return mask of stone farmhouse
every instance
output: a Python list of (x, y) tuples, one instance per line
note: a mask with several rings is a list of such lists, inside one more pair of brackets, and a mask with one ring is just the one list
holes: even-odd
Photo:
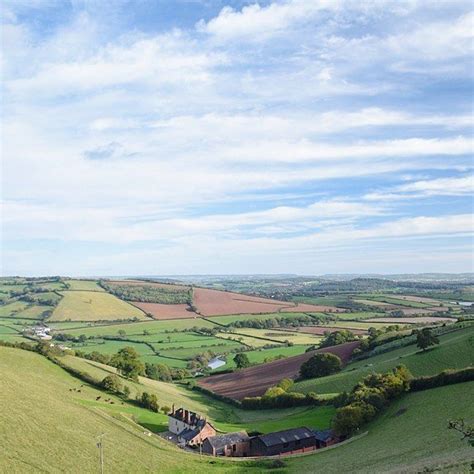
[(245, 457), (250, 455), (250, 438), (244, 430), (243, 432), (228, 433), (223, 435), (213, 436), (207, 438), (204, 442), (202, 448), (202, 452), (209, 455), (216, 456), (239, 457)]
[(177, 436), (178, 443), (182, 445), (191, 446), (197, 446), (203, 443), (208, 437), (216, 435), (216, 430), (206, 419), (195, 413), (182, 408), (175, 410), (173, 406), (172, 412), (168, 416), (168, 428), (171, 433)]

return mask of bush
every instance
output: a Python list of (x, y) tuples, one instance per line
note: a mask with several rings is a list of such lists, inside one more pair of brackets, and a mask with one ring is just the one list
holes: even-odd
[(327, 376), (340, 371), (342, 367), (342, 360), (337, 356), (330, 353), (320, 353), (312, 356), (310, 359), (303, 363), (300, 369), (300, 375), (303, 379)]
[(116, 375), (108, 375), (102, 380), (101, 385), (104, 389), (110, 392), (115, 393), (120, 393), (122, 390), (122, 384), (120, 378)]

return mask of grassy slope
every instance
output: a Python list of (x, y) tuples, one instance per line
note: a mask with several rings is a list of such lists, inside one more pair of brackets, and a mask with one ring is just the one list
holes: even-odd
[[(472, 423), (474, 419), (474, 406), (472, 402), (474, 395), (474, 381), (406, 395), (395, 403), (379, 418), (367, 427), (369, 435), (345, 445), (310, 456), (289, 460), (288, 464), (293, 472), (355, 473), (362, 472), (372, 473), (389, 472), (425, 472), (424, 468), (439, 468), (451, 472), (469, 472), (467, 465), (473, 460), (473, 449), (465, 441), (461, 441), (459, 434), (446, 429), (447, 420), (462, 417)], [(397, 415), (401, 409), (406, 409), (405, 413)]]
[(131, 319), (136, 317), (140, 319), (148, 319), (144, 313), (137, 308), (107, 293), (94, 292), (90, 291), (67, 291), (62, 293), (63, 297), (54, 311), (49, 321), (59, 321), (72, 320), (83, 321), (106, 320)]
[[(174, 406), (182, 406), (207, 416), (219, 430), (226, 431), (242, 430), (267, 432), (300, 426), (305, 423), (318, 428), (327, 428), (334, 411), (332, 407), (323, 407), (311, 408), (303, 407), (281, 410), (245, 411), (216, 400), (196, 391), (192, 391), (174, 384), (156, 381), (141, 377), (139, 384), (129, 381), (125, 382), (130, 388), (132, 398), (136, 394), (145, 391), (156, 394), (160, 405)], [(101, 380), (107, 375), (115, 372), (115, 369), (93, 362), (66, 355), (62, 360), (76, 369), (86, 372), (97, 380)]]
[(95, 444), (98, 435), (104, 432), (105, 472), (195, 472), (209, 470), (211, 461), (216, 472), (252, 472), (249, 465), (230, 463), (185, 453), (155, 436), (150, 437), (143, 435), (143, 429), (116, 413), (114, 418), (109, 411), (90, 406), (82, 399), (94, 399), (103, 393), (89, 387), (82, 388), (80, 393), (68, 391), (72, 387), (79, 387), (78, 381), (39, 355), (21, 350), (0, 347), (0, 371), (2, 375), (2, 389), (0, 393), (0, 431), (2, 435), (2, 455), (0, 459), (0, 472), (56, 472), (87, 473), (98, 472), (98, 451)]
[(333, 393), (351, 389), (356, 383), (369, 373), (374, 372), (384, 372), (400, 364), (405, 364), (415, 376), (434, 374), (448, 368), (461, 368), (474, 364), (474, 326), (445, 335), (440, 337), (440, 345), (428, 350), (424, 353), (420, 353), (418, 348), (414, 345), (408, 346), (348, 365), (344, 371), (334, 375), (318, 379), (312, 379), (296, 383), (293, 390), (302, 392), (315, 391), (319, 393)]

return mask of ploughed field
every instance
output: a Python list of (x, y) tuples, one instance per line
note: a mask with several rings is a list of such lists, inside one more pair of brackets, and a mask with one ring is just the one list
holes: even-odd
[(296, 356), (274, 361), (266, 364), (241, 370), (233, 373), (225, 374), (220, 374), (204, 378), (199, 381), (199, 385), (220, 395), (240, 400), (246, 397), (263, 395), (268, 388), (276, 384), (284, 378), (295, 378), (298, 374), (301, 365), (316, 353), (323, 353), (328, 352), (339, 356), (343, 362), (347, 362), (355, 348), (359, 345), (359, 341), (355, 341), (336, 346), (319, 349)]

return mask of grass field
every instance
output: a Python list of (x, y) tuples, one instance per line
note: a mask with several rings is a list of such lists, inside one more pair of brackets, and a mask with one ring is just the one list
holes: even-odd
[(469, 465), (473, 459), (473, 450), (465, 440), (461, 442), (460, 435), (446, 428), (448, 419), (464, 418), (474, 422), (474, 406), (472, 402), (474, 395), (474, 381), (406, 395), (392, 405), (386, 412), (367, 427), (368, 435), (345, 445), (309, 456), (288, 460), (289, 469), (293, 472), (355, 473), (408, 472), (469, 472)]
[(432, 375), (449, 368), (462, 368), (474, 364), (474, 328), (470, 327), (440, 337), (440, 345), (428, 350), (424, 353), (420, 353), (418, 348), (414, 345), (401, 348), (360, 361), (349, 364), (342, 372), (326, 377), (297, 382), (292, 390), (302, 392), (314, 391), (318, 393), (334, 393), (349, 390), (366, 375), (372, 372), (385, 372), (400, 364), (406, 365), (415, 376)]
[(339, 320), (363, 320), (377, 317), (381, 317), (385, 316), (385, 313), (379, 312), (372, 312), (366, 311), (368, 312), (356, 312), (340, 313), (337, 315)]
[[(280, 347), (262, 350), (258, 350), (246, 351), (245, 353), (249, 359), (249, 361), (253, 364), (268, 362), (269, 361), (280, 356), (289, 357), (301, 354), (305, 352), (308, 346), (306, 345), (283, 346), (283, 345)], [(235, 364), (233, 361), (233, 356), (227, 358), (227, 364), (222, 368), (234, 368)]]
[(98, 281), (88, 280), (65, 280), (66, 284), (67, 284), (69, 289), (71, 290), (90, 291), (98, 291), (105, 292), (105, 290), (96, 282)]
[[(269, 313), (265, 314), (248, 314), (240, 315), (218, 316), (213, 316), (208, 319), (215, 323), (226, 325), (239, 321), (246, 321), (255, 319), (258, 320), (265, 320), (277, 318), (292, 318), (300, 316), (306, 316), (308, 313)], [(323, 315), (323, 313), (310, 313), (317, 315)]]
[(10, 316), (10, 317), (14, 316), (21, 311), (22, 311), (28, 307), (30, 305), (26, 302), (22, 301), (15, 301), (8, 304), (0, 306), (0, 317)]
[(146, 315), (137, 308), (105, 292), (81, 291), (67, 291), (62, 293), (63, 297), (54, 311), (50, 319), (52, 321), (66, 321), (70, 320), (83, 321), (108, 320), (114, 320), (138, 318), (139, 319), (148, 319)]

